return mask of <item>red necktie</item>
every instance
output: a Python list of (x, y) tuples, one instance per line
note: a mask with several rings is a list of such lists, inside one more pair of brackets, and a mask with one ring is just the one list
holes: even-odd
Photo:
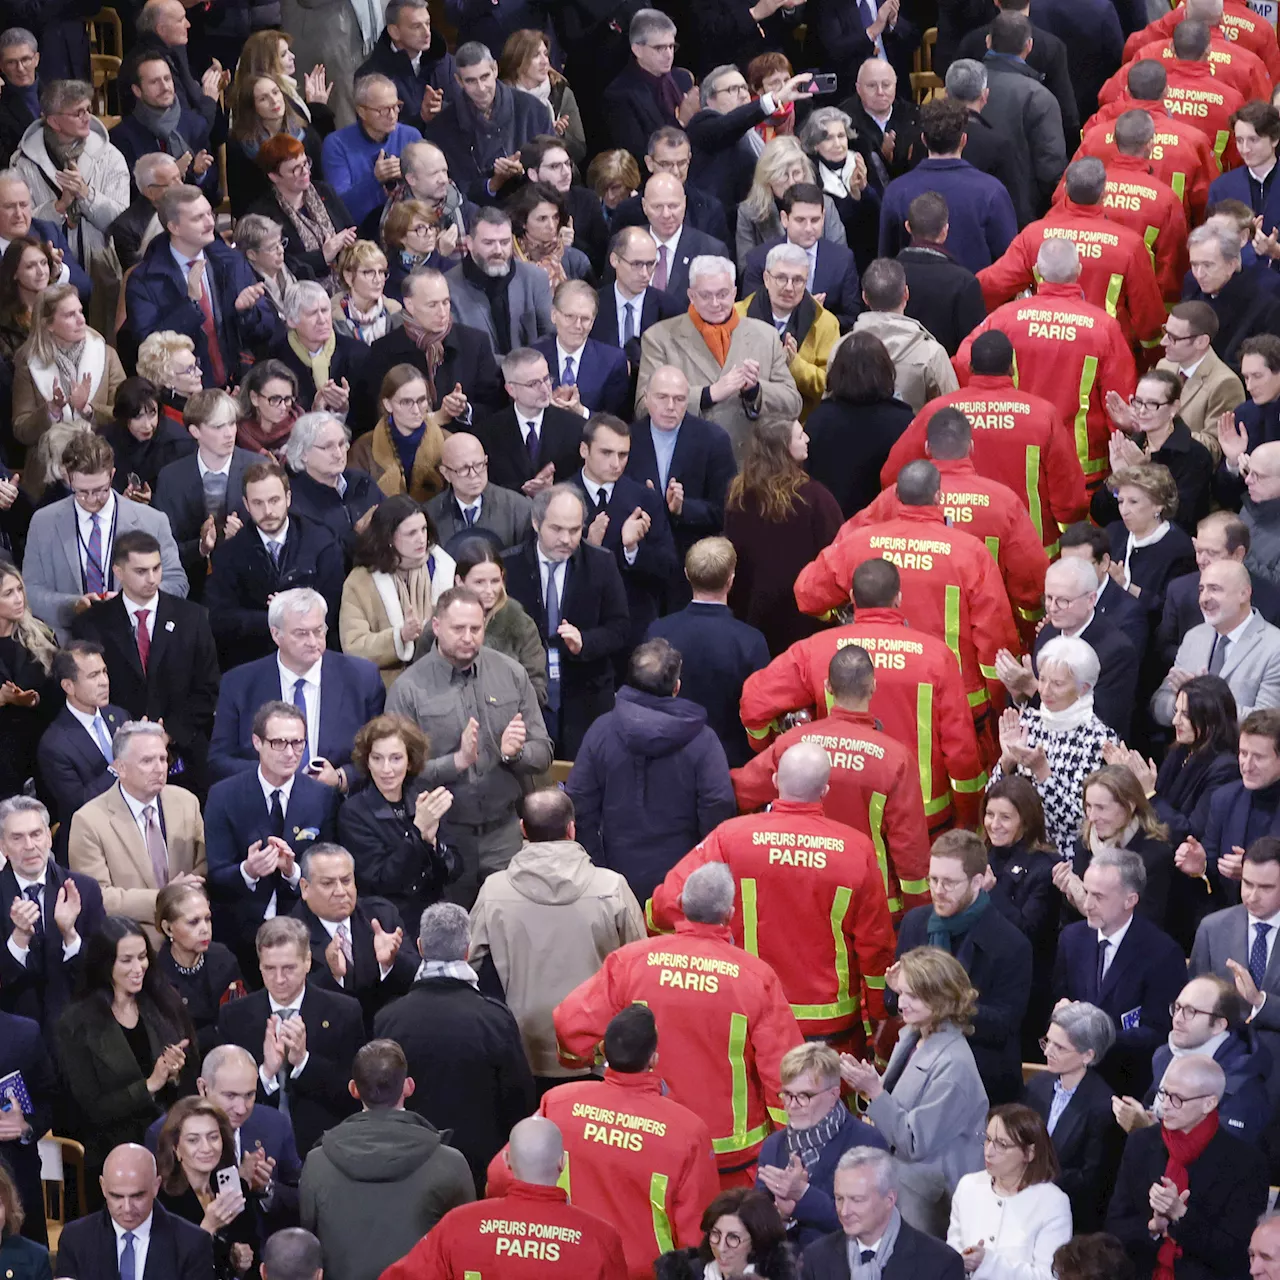
[[(219, 345), (214, 317), (208, 290), (208, 266), (207, 259), (202, 270), (200, 295), (198, 302), (203, 316), (202, 329), (206, 337), (212, 373), (217, 387), (225, 387), (227, 379), (226, 368)], [(189, 274), (198, 260), (190, 260), (187, 265)]]
[(147, 609), (139, 609), (136, 615), (136, 641), (143, 673), (147, 672), (151, 642), (147, 626), (147, 619), (151, 611)]

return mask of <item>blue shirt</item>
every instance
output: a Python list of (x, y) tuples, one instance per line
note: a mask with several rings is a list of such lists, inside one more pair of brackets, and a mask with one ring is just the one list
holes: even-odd
[(385, 205), (387, 193), (374, 174), (374, 166), (380, 152), (398, 158), (409, 143), (422, 140), (417, 128), (397, 123), (384, 142), (373, 142), (358, 122), (327, 135), (322, 144), (322, 158), (325, 177), (347, 208), (354, 223), (358, 225), (375, 210)]
[(1060, 1078), (1054, 1081), (1053, 1097), (1046, 1127), (1051, 1136), (1057, 1124), (1073, 1097), (1076, 1089), (1067, 1090), (1063, 1086)]
[(655, 453), (656, 464), (660, 480), (660, 491), (665, 495), (675, 448), (677, 443), (680, 427), (670, 430), (661, 429), (651, 423), (650, 431)]

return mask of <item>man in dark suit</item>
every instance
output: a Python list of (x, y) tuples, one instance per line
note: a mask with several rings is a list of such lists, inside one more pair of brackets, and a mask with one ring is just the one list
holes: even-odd
[(456, 431), (444, 441), (439, 470), (449, 486), (426, 504), (426, 511), (435, 524), (440, 544), (446, 548), (478, 533), (491, 538), (503, 549), (516, 545), (527, 536), (531, 528), (532, 502), (523, 493), (490, 482), (488, 458), (478, 437), (468, 432)]
[(270, 598), (282, 592), (303, 587), (315, 589), (326, 601), (335, 649), (338, 610), (345, 573), (342, 547), (327, 526), (290, 514), (291, 494), (288, 476), (274, 460), (253, 463), (244, 474), (244, 505), (249, 523), (235, 536), (222, 539), (213, 549), (205, 596), (222, 669), (272, 653), (268, 611)]
[(562, 138), (556, 134), (542, 134), (531, 139), (521, 148), (520, 155), (528, 182), (542, 183), (559, 192), (566, 202), (573, 222), (574, 246), (586, 254), (595, 272), (599, 273), (603, 268), (611, 229), (605, 218), (599, 196), (591, 188), (575, 183), (575, 167)]
[(594, 289), (584, 280), (567, 280), (555, 290), (551, 313), (557, 336), (540, 339), (533, 345), (547, 360), (556, 391), (553, 396), (555, 402), (566, 408), (608, 413), (629, 421), (634, 401), (628, 397), (630, 379), (627, 357), (616, 347), (589, 337), (596, 320), (599, 302)]
[(543, 717), (561, 758), (572, 760), (588, 727), (598, 716), (612, 709), (614, 698), (614, 664), (628, 642), (630, 623), (625, 587), (612, 554), (584, 542), (586, 507), (581, 490), (565, 484), (540, 491), (534, 500), (534, 537), (506, 554), (507, 591), (533, 618), (548, 649), (549, 703)]
[(38, 1146), (41, 1136), (50, 1130), (53, 1118), (53, 1101), (58, 1089), (58, 1077), (36, 1021), (0, 1010), (0, 1079), (19, 1072), (31, 1104), (30, 1110), (0, 1097), (0, 1164), (7, 1165), (12, 1174), (25, 1215), (22, 1230), (23, 1237), (47, 1246), (46, 1216)]
[[(1128, 637), (1138, 655), (1145, 653), (1148, 637), (1148, 613), (1137, 600), (1115, 584), (1110, 575), (1112, 562), (1109, 539), (1105, 530), (1085, 520), (1066, 527), (1061, 536), (1061, 553), (1064, 558), (1078, 558), (1093, 568), (1098, 585), (1093, 607), (1096, 614)], [(1198, 616), (1197, 624), (1204, 619)]]
[[(470, 429), (497, 411), (506, 403), (493, 350), (486, 333), (451, 320), (449, 285), (441, 272), (419, 269), (405, 278), (401, 295), (406, 318), (428, 335), (441, 334), (442, 361), (433, 376), (437, 402), (431, 407), (437, 413), (449, 411), (454, 401), (445, 402), (459, 388), (464, 389), (466, 406), (461, 415), (451, 420), (454, 426)], [(428, 374), (427, 355), (404, 327), (395, 328), (372, 344), (365, 359), (361, 394), (353, 399), (352, 408), (359, 431), (372, 430), (380, 413), (379, 393), (384, 375), (397, 365), (408, 363)]]
[(727, 604), (736, 566), (736, 555), (732, 543), (725, 537), (708, 537), (695, 544), (684, 557), (685, 578), (692, 589), (692, 602), (682, 610), (651, 621), (643, 639), (664, 638), (681, 654), (680, 696), (701, 705), (707, 712), (707, 722), (720, 740), (731, 768), (740, 768), (753, 756), (739, 714), (742, 689), (748, 676), (768, 666), (771, 657), (763, 633), (734, 617)]
[(642, 205), (648, 228), (657, 248), (657, 263), (652, 280), (653, 288), (667, 292), (677, 301), (686, 298), (689, 284), (688, 267), (694, 257), (707, 255), (730, 258), (734, 257), (725, 244), (694, 228), (686, 220), (687, 202), (683, 187), (679, 180), (667, 173), (656, 173), (645, 184)]
[[(963, 965), (979, 995), (971, 1044), (978, 1069), (992, 1105), (1017, 1100), (1022, 1094), (1019, 1036), (1031, 991), (1032, 952), (1028, 939), (984, 898), (978, 899), (989, 869), (985, 843), (970, 831), (954, 830), (941, 835), (932, 846), (929, 869), (932, 904), (913, 908), (902, 920), (896, 953), (899, 957), (918, 945), (948, 945), (952, 955)], [(886, 990), (886, 1007), (896, 1015), (897, 996)]]
[[(966, 1273), (961, 1256), (954, 1250), (904, 1222), (897, 1207), (898, 1179), (896, 1162), (888, 1152), (869, 1146), (858, 1146), (846, 1152), (837, 1165), (834, 1180), (834, 1193), (841, 1230), (825, 1236), (804, 1250), (801, 1280), (851, 1280), (850, 1249), (864, 1262), (879, 1261), (882, 1280), (962, 1280)], [(891, 1252), (883, 1247), (891, 1226), (897, 1229)]]
[(115, 1147), (107, 1157), (100, 1180), (106, 1204), (100, 1211), (66, 1224), (58, 1240), (58, 1274), (71, 1280), (214, 1280), (213, 1236), (154, 1202), (161, 1183), (154, 1156), (142, 1146), (131, 1143)]
[(88, 301), (91, 293), (90, 279), (73, 254), (65, 234), (60, 225), (51, 221), (32, 217), (33, 204), (30, 191), (25, 181), (12, 170), (7, 170), (10, 176), (0, 181), (0, 246), (6, 249), (13, 240), (29, 235), (59, 251), (62, 256), (62, 269), (51, 274), (50, 283), (72, 283), (83, 301)]
[(221, 1006), (217, 1033), (222, 1044), (237, 1044), (252, 1054), (258, 1065), (259, 1102), (276, 1107), (291, 1120), (302, 1157), (327, 1130), (357, 1108), (347, 1089), (353, 1058), (366, 1039), (360, 1003), (350, 996), (320, 989), (306, 979), (311, 966), (310, 937), (305, 923), (292, 917), (275, 917), (261, 925), (255, 942), (264, 989)]
[(122, 213), (117, 216), (107, 229), (107, 236), (115, 249), (124, 270), (134, 267), (140, 259), (144, 246), (160, 230), (155, 206), (163, 192), (171, 186), (179, 185), (184, 180), (174, 158), (162, 152), (153, 152), (134, 164), (131, 171), (134, 183), (140, 192)]
[(366, 1027), (371, 1027), (376, 1013), (390, 1001), (409, 991), (418, 967), (412, 945), (403, 948), (405, 926), (394, 904), (377, 896), (356, 897), (354, 857), (341, 845), (322, 843), (311, 846), (300, 858), (302, 900), (291, 913), (307, 925), (310, 934), (313, 983), (322, 989), (342, 992), (359, 1000), (364, 1011)]
[(809, 293), (816, 295), (826, 310), (836, 315), (843, 327), (847, 327), (862, 308), (859, 278), (852, 251), (823, 237), (825, 206), (822, 188), (810, 183), (798, 183), (788, 189), (779, 205), (779, 216), (784, 236), (756, 247), (747, 256), (741, 286), (741, 296), (745, 298), (763, 288), (763, 275), (769, 251), (779, 243), (792, 243), (803, 249), (809, 259), (810, 275), (806, 286)]
[(74, 993), (81, 974), (83, 940), (96, 933), (106, 918), (100, 885), (88, 875), (70, 871), (53, 861), (48, 812), (38, 800), (18, 795), (0, 803), (0, 849), (6, 861), (0, 872), (0, 1009), (31, 1019), (49, 1032)]
[(50, 673), (67, 700), (41, 737), (37, 752), (38, 791), (47, 801), (59, 826), (54, 848), (58, 862), (67, 865), (67, 841), (71, 819), (77, 809), (115, 783), (108, 767), (113, 759), (112, 740), (117, 729), (131, 717), (122, 708), (111, 703), (109, 675), (102, 646), (88, 641), (72, 641), (55, 653)]
[[(623, 474), (630, 453), (630, 433), (625, 423), (609, 415), (596, 414), (586, 424), (580, 449), (584, 466), (572, 482), (583, 492), (587, 507), (586, 541), (613, 554), (625, 587), (631, 624), (628, 642), (618, 659), (623, 663), (632, 648), (642, 640), (649, 623), (665, 612), (666, 602), (680, 566), (662, 494)], [(619, 672), (620, 679), (625, 676), (625, 666)]]
[(1060, 936), (1053, 982), (1054, 1000), (1085, 1001), (1110, 1014), (1117, 1032), (1116, 1043), (1099, 1066), (1099, 1074), (1120, 1094), (1141, 1099), (1151, 1084), (1151, 1057), (1156, 1047), (1165, 1041), (1172, 1027), (1170, 1008), (1185, 980), (1185, 960), (1179, 945), (1144, 917), (1134, 914), (1146, 884), (1145, 866), (1138, 854), (1124, 849), (1095, 853), (1085, 873), (1086, 919), (1066, 926)]
[(252, 743), (254, 719), (260, 706), (275, 699), (296, 705), (306, 715), (307, 731), (300, 766), (321, 782), (346, 790), (353, 777), (350, 762), (353, 739), (360, 728), (383, 710), (386, 689), (372, 661), (325, 650), (325, 600), (311, 588), (298, 588), (276, 595), (270, 609), (271, 634), (277, 653), (229, 670), (221, 683), (209, 768), (215, 779), (258, 768), (258, 755)]
[(640, 340), (644, 332), (655, 323), (682, 313), (687, 308), (670, 295), (652, 287), (650, 283), (657, 265), (657, 247), (646, 226), (626, 226), (616, 233), (610, 243), (608, 260), (614, 279), (598, 291), (597, 314), (591, 333), (592, 339), (623, 349), (632, 371), (632, 383), (640, 361)]
[(207, 755), (219, 685), (217, 654), (206, 608), (161, 590), (162, 572), (160, 544), (149, 532), (135, 530), (120, 534), (112, 545), (112, 565), (120, 590), (111, 599), (98, 601), (72, 621), (74, 637), (99, 644), (103, 648), (113, 691), (130, 719), (163, 721), (171, 745), (170, 778), (202, 798), (207, 790)]
[(189, 599), (202, 601), (210, 553), (230, 522), (233, 535), (246, 522), (242, 507), (244, 474), (262, 456), (235, 445), (239, 407), (229, 394), (205, 396), (199, 393), (189, 398), (184, 410), (184, 422), (198, 447), (196, 452), (166, 465), (158, 474), (152, 506), (167, 515), (191, 587)]
[(42, 116), (39, 98), (40, 87), (37, 81), (41, 55), (35, 34), (22, 28), (10, 29), (9, 42), (0, 47), (0, 71), (4, 92), (0, 94), (0, 154), (11, 156), (16, 152), (28, 127)]
[(850, 116), (867, 164), (869, 186), (880, 196), (890, 180), (901, 175), (925, 158), (926, 150), (920, 130), (918, 109), (910, 97), (898, 97), (898, 77), (891, 65), (876, 57), (863, 63), (858, 69), (855, 95), (840, 103), (840, 109)]
[(212, 786), (204, 815), (210, 891), (221, 938), (237, 952), (243, 972), (252, 973), (255, 959), (254, 940), (262, 920), (291, 913), (298, 900), (300, 871), (297, 859), (316, 842), (334, 839), (339, 796), (336, 789), (315, 780), (300, 768), (307, 741), (307, 719), (293, 703), (270, 699), (253, 711), (251, 742), (259, 764), (255, 771), (242, 770)]
[(481, 421), (474, 429), (488, 456), (490, 482), (532, 497), (551, 485), (568, 480), (580, 466), (579, 448), (584, 420), (580, 413), (552, 404), (552, 382), (547, 359), (538, 350), (518, 347), (501, 359), (505, 389), (513, 405)]

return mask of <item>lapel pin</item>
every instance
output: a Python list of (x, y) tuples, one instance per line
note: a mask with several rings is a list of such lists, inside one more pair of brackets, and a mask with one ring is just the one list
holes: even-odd
[(170, 620), (165, 623), (165, 631), (171, 633), (174, 631), (175, 627), (174, 621)]
[(322, 1020), (322, 1029), (328, 1029), (330, 1025), (329, 1020)]

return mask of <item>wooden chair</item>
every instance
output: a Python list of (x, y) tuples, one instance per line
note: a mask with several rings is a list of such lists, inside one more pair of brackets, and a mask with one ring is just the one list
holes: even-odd
[(1023, 1062), (1021, 1068), (1024, 1084), (1025, 1086), (1033, 1077), (1050, 1072), (1048, 1065), (1044, 1063), (1033, 1063)]
[(120, 108), (118, 78), (122, 62), (120, 57), (108, 54), (92, 53), (91, 60), (93, 94), (92, 107), (94, 113), (109, 129), (120, 120), (122, 113)]
[(549, 773), (552, 785), (561, 785), (566, 782), (573, 765), (573, 761), (553, 760)]
[(910, 77), (913, 96), (918, 104), (924, 103), (943, 90), (944, 82), (933, 70), (933, 52), (937, 39), (937, 27), (931, 27), (924, 32), (920, 46), (913, 55), (913, 69)]
[[(62, 1227), (83, 1214), (86, 1210), (84, 1147), (77, 1141), (50, 1133), (41, 1139), (39, 1144), (42, 1166), (42, 1178), (50, 1250), (55, 1254)], [(65, 1174), (68, 1164), (75, 1174), (75, 1206), (70, 1206)]]
[(107, 6), (87, 20), (91, 44), (92, 53), (113, 55), (119, 60), (124, 55), (122, 28), (122, 24), (118, 11)]

